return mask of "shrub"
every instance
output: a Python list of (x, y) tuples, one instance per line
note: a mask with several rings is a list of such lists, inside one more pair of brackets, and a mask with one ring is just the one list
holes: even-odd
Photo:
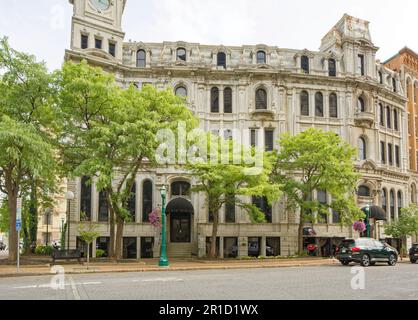
[(35, 249), (35, 254), (38, 255), (51, 255), (54, 249), (52, 246), (48, 245), (46, 246), (42, 245), (38, 245)]
[(96, 249), (96, 258), (100, 258), (104, 257), (105, 253), (105, 251), (101, 249)]

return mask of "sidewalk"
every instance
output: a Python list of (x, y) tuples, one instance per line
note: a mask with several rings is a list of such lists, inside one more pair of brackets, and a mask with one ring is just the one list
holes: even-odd
[[(158, 267), (158, 259), (145, 259), (140, 261), (115, 263), (91, 262), (88, 270), (86, 264), (81, 264), (73, 263), (69, 264), (64, 262), (61, 266), (64, 268), (66, 274), (97, 273), (124, 272), (170, 271), (205, 270), (233, 269), (260, 268), (294, 267), (307, 266), (332, 265), (339, 264), (337, 260), (333, 259), (317, 258), (298, 258), (286, 259), (247, 260), (211, 260), (189, 259), (170, 259), (170, 266), (165, 268), (163, 267)], [(0, 277), (27, 276), (46, 275), (51, 274), (51, 264), (47, 263), (46, 264), (26, 265), (21, 266), (18, 274), (15, 265), (0, 265)], [(60, 265), (59, 262), (55, 265)]]

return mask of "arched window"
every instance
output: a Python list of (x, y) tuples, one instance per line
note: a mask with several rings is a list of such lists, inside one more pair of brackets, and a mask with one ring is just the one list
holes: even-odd
[(85, 176), (81, 178), (80, 195), (80, 219), (90, 221), (91, 219), (91, 209), (92, 189), (89, 180), (89, 178)]
[(366, 186), (363, 185), (358, 188), (358, 194), (359, 196), (368, 197), (370, 196), (370, 188)]
[(359, 97), (358, 100), (358, 110), (359, 112), (363, 112), (367, 111), (365, 109), (365, 103), (363, 98), (361, 97)]
[(395, 216), (395, 193), (392, 189), (390, 192), (390, 214), (391, 220), (394, 220)]
[(261, 88), (256, 91), (256, 109), (267, 109), (267, 94), (265, 90)]
[(228, 87), (224, 89), (224, 113), (232, 113), (232, 89)]
[(265, 64), (266, 62), (266, 53), (263, 51), (258, 51), (257, 54), (257, 64)]
[(309, 74), (309, 58), (306, 56), (302, 56), (301, 59), (301, 68), (304, 73)]
[(253, 205), (254, 205), (264, 213), (266, 221), (269, 223), (273, 222), (272, 221), (272, 209), (270, 205), (269, 206), (268, 201), (266, 197), (257, 197), (253, 196), (252, 199), (252, 201)]
[(365, 160), (367, 159), (366, 148), (366, 143), (364, 138), (362, 137), (360, 137), (358, 142), (359, 146), (359, 156), (360, 160)]
[(211, 90), (211, 112), (216, 113), (220, 112), (219, 111), (219, 90), (217, 87), (213, 87)]
[(131, 221), (129, 222), (135, 222), (136, 210), (136, 184), (135, 182), (132, 186), (131, 190), (131, 194), (127, 204), (127, 208), (130, 214)]
[(403, 206), (402, 200), (403, 202), (402, 191), (399, 190), (397, 194), (397, 208), (398, 216), (399, 218), (401, 214), (401, 210)]
[(387, 107), (386, 108), (387, 123), (387, 127), (389, 128), (393, 127), (391, 125), (391, 111), (389, 106)]
[(219, 52), (217, 55), (217, 66), (220, 66), (226, 69), (226, 54), (222, 52)]
[(329, 76), (331, 76), (335, 77), (336, 75), (336, 63), (335, 59), (329, 59), (328, 62), (328, 70)]
[(386, 189), (384, 189), (382, 190), (381, 203), (382, 208), (387, 214), (387, 193)]
[(306, 91), (302, 91), (300, 95), (301, 113), (301, 115), (305, 116), (309, 116), (309, 95)]
[(379, 106), (380, 116), (380, 125), (383, 126), (385, 125), (384, 112), (384, 108), (382, 104), (380, 102)]
[(323, 117), (324, 116), (323, 107), (323, 96), (321, 92), (317, 92), (315, 95), (315, 116), (319, 117)]
[(393, 115), (394, 129), (397, 130), (398, 130), (398, 113), (396, 109), (393, 110)]
[(337, 96), (335, 93), (331, 93), (329, 96), (329, 116), (332, 118), (337, 118), (338, 116), (338, 105)]
[(108, 209), (107, 196), (106, 192), (102, 190), (99, 194), (99, 200), (98, 217), (98, 221), (101, 222), (107, 222), (108, 220)]
[(175, 89), (175, 95), (181, 97), (186, 97), (187, 95), (187, 90), (184, 86), (180, 86)]
[(182, 48), (178, 48), (177, 51), (177, 60), (185, 61), (187, 60), (186, 49)]
[(146, 180), (143, 182), (142, 199), (142, 212), (143, 222), (149, 222), (149, 215), (152, 211), (153, 209), (153, 184), (150, 180)]
[(138, 68), (142, 68), (146, 67), (146, 53), (143, 49), (137, 51), (136, 64)]
[(171, 195), (174, 196), (190, 196), (190, 190), (191, 186), (189, 182), (185, 181), (176, 181), (171, 184)]

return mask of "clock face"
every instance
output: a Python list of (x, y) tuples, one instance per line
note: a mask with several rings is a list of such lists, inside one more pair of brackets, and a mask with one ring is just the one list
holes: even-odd
[(90, 0), (91, 3), (97, 10), (102, 11), (106, 10), (110, 7), (111, 1), (109, 0)]

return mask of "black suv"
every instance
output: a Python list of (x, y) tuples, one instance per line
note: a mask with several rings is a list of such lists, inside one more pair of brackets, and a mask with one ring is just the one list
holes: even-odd
[(398, 257), (398, 253), (396, 249), (387, 244), (371, 238), (360, 238), (358, 239), (349, 239), (343, 240), (341, 245), (338, 249), (336, 257), (343, 265), (347, 265), (351, 262), (359, 263), (365, 267), (376, 264), (376, 262), (385, 262), (392, 266), (396, 265)]
[(414, 243), (416, 244), (413, 244), (409, 251), (409, 255), (411, 263), (416, 263), (418, 260), (418, 243)]

